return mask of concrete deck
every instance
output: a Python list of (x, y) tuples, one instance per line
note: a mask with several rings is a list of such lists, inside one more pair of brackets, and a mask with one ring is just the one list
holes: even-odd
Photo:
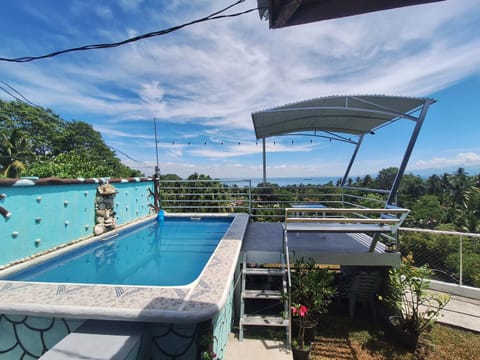
[(232, 332), (229, 336), (225, 356), (225, 360), (236, 360), (257, 359), (280, 360), (291, 360), (292, 356), (290, 351), (286, 349), (283, 342), (266, 339), (252, 339), (244, 338), (244, 342), (239, 342), (237, 337)]
[[(288, 244), (291, 258), (302, 257), (308, 258), (312, 257), (320, 264), (345, 265), (382, 266), (398, 266), (401, 260), (399, 253), (387, 253), (383, 244), (378, 243), (374, 252), (369, 252), (369, 248), (371, 243), (371, 237), (362, 233), (347, 233), (301, 232), (289, 232), (288, 237)], [(283, 229), (283, 223), (273, 223), (253, 222), (249, 224), (242, 246), (242, 252), (274, 252), (279, 253), (282, 249), (282, 243), (284, 234)]]
[(442, 317), (438, 318), (438, 322), (449, 325), (462, 328), (480, 333), (480, 299), (474, 299), (462, 297), (455, 295), (450, 295), (450, 301), (442, 312)]

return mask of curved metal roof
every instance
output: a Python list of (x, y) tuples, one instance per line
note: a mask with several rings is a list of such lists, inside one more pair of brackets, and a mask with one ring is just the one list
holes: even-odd
[(414, 5), (434, 2), (443, 0), (364, 0), (360, 1), (356, 0), (337, 0), (333, 1), (321, 0), (297, 0), (293, 1), (279, 0), (257, 0), (260, 17), (269, 19), (269, 24), (270, 28), (282, 28), (288, 26), (296, 25), (360, 14), (376, 11), (380, 11)]
[(306, 131), (315, 131), (333, 133), (342, 133), (354, 135), (360, 135), (372, 132), (399, 118), (404, 118), (416, 121), (417, 117), (410, 115), (423, 107), (427, 103), (435, 103), (435, 99), (423, 98), (375, 95), (360, 95), (358, 96), (333, 96), (318, 98), (290, 104), (252, 113), (252, 118), (257, 140), (258, 139)]

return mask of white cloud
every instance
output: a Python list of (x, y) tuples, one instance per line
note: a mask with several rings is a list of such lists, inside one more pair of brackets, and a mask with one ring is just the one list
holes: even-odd
[[(269, 31), (267, 22), (259, 21), (257, 13), (195, 25), (170, 34), (138, 42), (115, 49), (78, 53), (25, 65), (0, 63), (0, 78), (6, 79), (34, 102), (50, 107), (56, 112), (93, 123), (95, 128), (129, 151), (127, 138), (134, 142), (151, 137), (151, 121), (155, 116), (164, 123), (203, 125), (205, 136), (218, 139), (241, 138), (242, 146), (188, 149), (177, 146), (173, 149), (163, 149), (168, 156), (189, 163), (189, 156), (238, 162), (241, 157), (261, 152), (261, 145), (256, 145), (252, 129), (251, 112), (307, 98), (337, 94), (364, 93), (380, 93), (427, 96), (472, 75), (480, 73), (480, 39), (476, 22), (480, 8), (477, 0), (435, 3)], [(142, 0), (122, 0), (115, 6), (100, 5), (93, 7), (77, 1), (70, 4), (76, 20), (93, 11), (104, 19), (114, 16), (119, 5), (128, 21), (123, 24), (96, 23), (95, 32), (85, 28), (85, 38), (71, 38), (69, 43), (81, 43), (91, 35), (116, 40), (190, 20), (227, 5), (230, 1), (175, 1), (149, 8)], [(304, 167), (293, 164), (290, 173), (311, 172), (318, 174), (338, 167), (332, 163), (325, 168), (306, 163)], [(313, 148), (287, 147), (268, 148), (270, 154), (294, 151), (306, 154)], [(453, 159), (435, 159), (415, 163), (417, 167), (449, 161), (475, 161), (459, 157)], [(145, 128), (132, 135), (123, 124), (137, 120), (139, 129), (145, 124)], [(60, 23), (66, 34), (80, 35), (65, 18)], [(33, 8), (28, 11), (43, 22), (49, 20)], [(256, 3), (250, 0), (234, 10), (250, 7)], [(148, 151), (139, 156), (151, 160), (151, 147)], [(18, 49), (26, 51), (22, 41), (18, 41)], [(231, 169), (227, 164), (216, 171)], [(13, 50), (10, 40), (8, 52)], [(247, 171), (258, 172), (258, 167)]]
[(439, 169), (451, 167), (473, 166), (480, 165), (480, 154), (472, 152), (466, 152), (464, 153), (458, 153), (455, 157), (451, 158), (441, 157), (435, 157), (431, 159), (425, 160), (419, 160), (414, 163), (410, 168), (413, 170), (430, 169)]
[(137, 10), (139, 7), (143, 2), (143, 0), (120, 0), (119, 3), (120, 7), (126, 12), (134, 10)]

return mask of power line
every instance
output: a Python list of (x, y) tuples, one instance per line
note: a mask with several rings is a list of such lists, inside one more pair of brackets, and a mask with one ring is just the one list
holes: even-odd
[[(1, 79), (0, 82), (10, 89), (12, 92), (0, 85), (0, 90), (2, 90), (11, 96), (18, 101), (37, 108), (42, 109), (44, 109), (42, 107), (32, 102), (17, 90), (13, 87)], [(119, 153), (123, 155), (134, 162), (140, 165), (145, 165), (145, 162), (133, 158), (124, 152), (121, 151), (109, 145), (105, 144), (106, 146), (114, 151)], [(17, 96), (11, 92), (18, 94), (18, 96)]]
[(6, 86), (19, 96), (22, 98), (19, 98), (15, 95), (13, 94), (9, 91), (4, 88), (5, 87), (0, 86), (1, 91), (2, 90), (11, 96), (18, 101), (22, 102), (34, 107), (41, 108), (40, 106), (32, 102), (17, 90), (13, 87), (4, 81), (0, 80), (0, 83), (4, 84)]
[(119, 153), (128, 158), (139, 165), (145, 165), (145, 162), (141, 160), (137, 160), (133, 158), (127, 154), (120, 150), (116, 149), (112, 146), (105, 144), (105, 145), (114, 151), (118, 152)]
[(228, 6), (205, 17), (165, 29), (144, 34), (126, 39), (122, 41), (111, 43), (89, 45), (62, 50), (38, 56), (32, 56), (13, 58), (6, 58), (0, 57), (0, 61), (20, 63), (29, 62), (36, 60), (54, 57), (63, 54), (71, 52), (92, 50), (99, 49), (113, 48), (138, 41), (167, 34), (195, 24), (230, 17), (235, 17), (250, 13), (259, 9), (257, 8), (253, 8), (243, 11), (231, 14), (227, 14), (221, 15), (221, 14), (239, 4), (244, 2), (246, 0), (238, 0), (238, 1)]

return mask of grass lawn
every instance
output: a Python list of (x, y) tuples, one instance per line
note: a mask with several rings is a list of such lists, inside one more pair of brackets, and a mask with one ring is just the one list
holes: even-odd
[(395, 343), (395, 339), (390, 338), (382, 329), (381, 324), (374, 326), (371, 318), (358, 319), (353, 321), (347, 316), (335, 314), (324, 316), (323, 322), (318, 325), (315, 340), (310, 356), (310, 360), (337, 359), (371, 360), (390, 359), (406, 360), (415, 359), (430, 359), (434, 360), (445, 359), (463, 359), (467, 360), (480, 359), (480, 334), (437, 324), (433, 328), (427, 339), (422, 339), (417, 349), (413, 354)]

